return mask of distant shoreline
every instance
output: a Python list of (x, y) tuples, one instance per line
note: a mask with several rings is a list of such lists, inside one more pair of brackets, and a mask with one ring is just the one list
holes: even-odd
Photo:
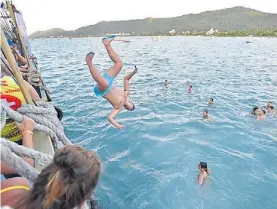
[(195, 14), (185, 14), (181, 16), (158, 18), (147, 17), (143, 19), (122, 20), (110, 21), (102, 21), (95, 24), (81, 27), (74, 30), (66, 30), (59, 28), (54, 28), (43, 31), (37, 31), (30, 35), (30, 38), (51, 37), (56, 37), (60, 38), (64, 37), (71, 38), (79, 37), (102, 36), (112, 34), (126, 36), (171, 36), (182, 35), (203, 36), (238, 37), (252, 36), (259, 37), (277, 37), (277, 14), (271, 13), (267, 13), (252, 9), (240, 6), (216, 10), (203, 12)]
[[(259, 35), (213, 35), (209, 36), (205, 35), (130, 35), (124, 36), (118, 35), (117, 37), (127, 38), (130, 37), (212, 37), (227, 37), (225, 38), (231, 37), (235, 38), (236, 37), (243, 37), (254, 38), (252, 37), (258, 38), (262, 38), (266, 37), (271, 38), (277, 38), (277, 34), (272, 36), (266, 35), (263, 36)], [(44, 37), (34, 38), (30, 38), (31, 40), (38, 39), (52, 39), (50, 38), (59, 39), (68, 39), (83, 38), (87, 38), (96, 37), (94, 38), (101, 37), (105, 37), (103, 36), (89, 36), (71, 37), (62, 37), (56, 36), (58, 37)]]

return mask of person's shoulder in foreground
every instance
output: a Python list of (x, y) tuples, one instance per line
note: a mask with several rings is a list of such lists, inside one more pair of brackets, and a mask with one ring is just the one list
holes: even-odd
[(15, 205), (7, 204), (15, 209), (36, 209), (61, 208), (72, 209), (77, 207), (79, 209), (84, 205), (87, 199), (90, 199), (93, 191), (98, 183), (100, 175), (101, 163), (99, 158), (95, 152), (81, 148), (80, 146), (72, 145), (66, 145), (55, 153), (52, 162), (43, 169), (34, 182), (31, 191), (26, 191), (21, 196), (17, 196), (17, 200)]

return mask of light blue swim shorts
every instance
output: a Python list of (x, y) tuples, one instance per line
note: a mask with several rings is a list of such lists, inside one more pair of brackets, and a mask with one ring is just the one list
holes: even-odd
[(104, 79), (108, 82), (109, 86), (108, 87), (105, 91), (100, 91), (97, 86), (97, 84), (94, 88), (94, 92), (96, 95), (97, 96), (102, 96), (102, 97), (109, 93), (112, 87), (113, 81), (114, 79), (115, 78), (110, 76), (106, 73), (103, 74)]

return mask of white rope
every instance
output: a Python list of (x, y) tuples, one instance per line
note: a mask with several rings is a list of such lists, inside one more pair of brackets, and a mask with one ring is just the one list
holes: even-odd
[(28, 73), (23, 73), (23, 75), (25, 75), (27, 79), (27, 82), (34, 86), (39, 87), (44, 90), (49, 94), (50, 94), (50, 90), (46, 87), (42, 79), (40, 72), (37, 70), (31, 69), (30, 68)]
[[(52, 139), (56, 145), (58, 149), (67, 144), (71, 144), (71, 143), (64, 133), (64, 129), (62, 124), (57, 117), (57, 113), (54, 107), (49, 103), (41, 101), (36, 103), (38, 106), (23, 104), (18, 110), (18, 112), (14, 111), (5, 105), (1, 103), (1, 117), (7, 115), (11, 118), (17, 122), (22, 123), (24, 114), (35, 121), (35, 125), (34, 129), (47, 133)], [(22, 159), (21, 157), (26, 157), (34, 159), (37, 163), (42, 164), (48, 163), (52, 160), (53, 156), (48, 155), (23, 146), (18, 145), (15, 143), (5, 139), (1, 138), (0, 142), (1, 146), (1, 160), (14, 170), (17, 173), (25, 177), (32, 182), (34, 182), (40, 172), (38, 171)], [(84, 203), (82, 209), (88, 209), (88, 205)], [(90, 200), (95, 201), (94, 195), (92, 195)]]
[(18, 156), (23, 157), (31, 158), (41, 163), (46, 163), (50, 162), (53, 158), (53, 156), (37, 151), (33, 149), (29, 148), (19, 145), (18, 144), (3, 138), (1, 138), (0, 141), (1, 146), (4, 146), (8, 148), (13, 152), (18, 155)]
[(2, 110), (1, 113), (1, 131), (6, 124), (6, 114), (7, 114), (5, 110)]
[(2, 161), (15, 171), (17, 173), (25, 177), (32, 182), (36, 179), (39, 173), (38, 170), (37, 170), (26, 162), (20, 157), (11, 151), (11, 149), (5, 146), (1, 146), (1, 161)]
[(24, 104), (17, 110), (18, 112), (14, 111), (5, 105), (1, 103), (1, 110), (7, 111), (6, 112), (8, 116), (17, 122), (21, 123), (23, 120), (23, 116), (21, 115), (25, 115), (31, 118), (35, 121), (35, 128), (33, 129), (38, 130), (47, 133), (51, 138), (53, 140), (54, 144), (57, 148), (61, 148), (63, 145), (67, 144), (71, 144), (71, 143), (64, 133), (64, 129), (62, 124), (57, 117), (57, 113), (54, 107), (50, 103), (42, 102), (44, 101), (40, 101), (36, 103), (38, 106), (26, 104)]

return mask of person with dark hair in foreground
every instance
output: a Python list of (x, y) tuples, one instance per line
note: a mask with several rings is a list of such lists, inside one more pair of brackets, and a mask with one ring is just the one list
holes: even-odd
[[(100, 160), (94, 151), (88, 151), (78, 146), (72, 145), (66, 145), (55, 153), (53, 160), (48, 166), (43, 169), (34, 183), (32, 189), (29, 189), (28, 183), (22, 178), (16, 178), (18, 186), (14, 187), (11, 180), (10, 184), (5, 184), (5, 188), (1, 187), (2, 205), (7, 205), (17, 209), (72, 209), (76, 207), (79, 209), (85, 204), (86, 200), (90, 198), (98, 182), (101, 168)], [(10, 201), (12, 200), (11, 196), (18, 201)]]
[(97, 84), (94, 89), (96, 96), (101, 96), (110, 102), (114, 109), (111, 112), (108, 117), (108, 121), (116, 127), (120, 129), (124, 129), (124, 126), (120, 125), (114, 118), (122, 111), (123, 107), (131, 112), (135, 109), (135, 105), (129, 100), (130, 88), (130, 80), (138, 71), (137, 66), (131, 73), (124, 77), (124, 89), (118, 88), (113, 85), (113, 81), (120, 72), (123, 66), (123, 63), (120, 58), (112, 48), (110, 44), (116, 36), (114, 35), (101, 39), (107, 51), (110, 58), (115, 64), (110, 68), (102, 75), (100, 73), (95, 67), (92, 62), (94, 55), (93, 51), (86, 55), (86, 61), (93, 79), (95, 80)]

